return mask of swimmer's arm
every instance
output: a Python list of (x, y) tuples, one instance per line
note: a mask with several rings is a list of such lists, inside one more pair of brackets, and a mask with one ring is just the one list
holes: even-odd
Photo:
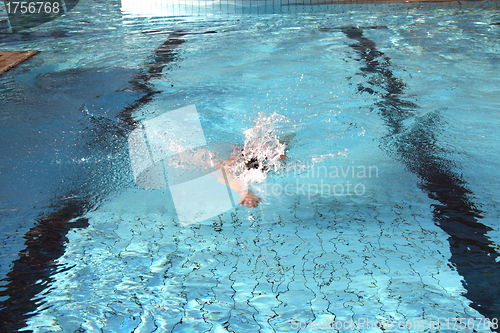
[[(246, 205), (249, 208), (253, 208), (257, 207), (261, 200), (258, 196), (256, 196), (253, 192), (249, 190), (247, 184), (241, 181), (231, 173), (229, 172), (227, 168), (222, 168), (227, 178), (227, 183), (230, 188), (240, 194), (240, 206)], [(219, 182), (225, 183), (225, 180), (218, 178)]]
[(240, 206), (246, 205), (249, 208), (256, 208), (261, 200), (258, 196), (256, 196), (253, 192), (249, 190), (247, 184), (243, 183), (232, 174), (228, 172), (226, 167), (226, 175), (228, 180), (228, 184), (230, 188), (240, 194)]

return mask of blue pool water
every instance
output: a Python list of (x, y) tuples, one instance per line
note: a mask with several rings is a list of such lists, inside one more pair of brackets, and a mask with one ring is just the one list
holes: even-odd
[[(0, 77), (0, 136), (2, 144), (0, 215), (2, 231), (0, 305), (2, 331), (65, 332), (295, 332), (299, 331), (380, 332), (436, 332), (438, 320), (440, 332), (489, 332), (500, 316), (499, 138), (497, 134), (500, 78), (498, 7), (493, 3), (307, 6), (294, 9), (259, 8), (250, 14), (208, 13), (145, 16), (121, 11), (120, 2), (95, 3), (83, 1), (66, 16), (25, 33), (1, 34), (2, 50), (42, 50), (39, 55)], [(170, 190), (146, 190), (135, 185), (127, 138), (134, 129), (159, 115), (195, 104), (206, 141), (243, 144), (246, 131), (260, 118), (277, 114), (276, 135), (291, 137), (286, 165), (251, 188), (263, 200), (257, 209), (235, 208), (200, 223), (181, 227)]]

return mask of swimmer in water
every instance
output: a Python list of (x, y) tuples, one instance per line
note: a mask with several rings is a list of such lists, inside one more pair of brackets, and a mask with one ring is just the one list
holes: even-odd
[[(286, 159), (286, 151), (284, 146), (276, 146), (271, 143), (251, 146), (251, 148), (241, 146), (226, 142), (210, 142), (210, 150), (204, 147), (191, 150), (185, 150), (171, 158), (164, 161), (165, 172), (172, 183), (177, 184), (187, 181), (192, 178), (193, 173), (200, 174), (204, 174), (211, 173), (215, 170), (219, 170), (223, 173), (215, 173), (218, 183), (226, 184), (234, 191), (240, 194), (239, 200), (240, 206), (245, 206), (249, 208), (256, 208), (262, 199), (247, 188), (254, 176), (266, 178), (264, 177), (272, 167), (275, 166), (277, 161)], [(279, 140), (282, 145), (288, 143), (285, 136), (283, 141)]]
[[(231, 171), (231, 167), (236, 163), (244, 163), (244, 169), (249, 170), (256, 169), (261, 171), (264, 167), (255, 156), (253, 158), (253, 148), (246, 150), (240, 146), (234, 146), (229, 158), (223, 161), (223, 168), (227, 176), (229, 187), (240, 194), (240, 206), (244, 205), (249, 208), (256, 208), (261, 201), (261, 199), (251, 191), (248, 188), (248, 184), (246, 184), (242, 181)], [(288, 158), (284, 153), (279, 156), (280, 161)]]

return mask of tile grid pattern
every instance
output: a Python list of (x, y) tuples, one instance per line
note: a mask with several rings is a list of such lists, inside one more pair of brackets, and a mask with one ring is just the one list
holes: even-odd
[[(482, 317), (467, 306), (457, 272), (448, 264), (447, 242), (445, 236), (424, 213), (426, 206), (413, 203), (411, 207), (393, 206), (362, 208), (353, 202), (330, 213), (326, 198), (311, 202), (298, 197), (297, 202), (288, 202), (291, 214), (285, 211), (276, 216), (268, 206), (259, 212), (242, 210), (222, 216), (211, 225), (203, 224), (189, 228), (181, 228), (158, 214), (132, 214), (104, 208), (90, 214), (90, 228), (76, 229), (69, 235), (69, 247), (59, 263), (68, 269), (55, 275), (57, 282), (46, 291), (50, 293), (50, 303), (30, 322), (33, 331), (44, 331), (48, 322), (52, 323), (50, 329), (66, 331), (82, 328), (89, 331), (132, 331), (137, 328), (150, 333), (161, 327), (167, 331), (180, 332), (191, 330), (203, 332), (210, 331), (289, 332), (309, 321), (319, 324), (326, 320), (346, 321), (423, 321), (427, 326), (431, 320), (460, 317)], [(378, 328), (357, 327), (359, 332), (380, 332)], [(307, 210), (297, 209), (306, 205), (315, 205), (313, 217)], [(402, 218), (404, 210), (414, 211), (412, 220)]]

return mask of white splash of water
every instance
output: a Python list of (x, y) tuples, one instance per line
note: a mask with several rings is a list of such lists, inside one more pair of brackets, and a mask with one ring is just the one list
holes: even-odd
[(285, 121), (285, 117), (276, 113), (268, 117), (264, 117), (259, 113), (254, 126), (244, 132), (245, 136), (245, 142), (243, 152), (234, 160), (233, 164), (229, 167), (229, 171), (238, 177), (242, 182), (249, 183), (259, 183), (264, 181), (271, 170), (277, 172), (282, 166), (281, 156), (285, 154), (286, 145), (279, 141), (277, 134), (278, 131), (277, 124), (281, 122)]

